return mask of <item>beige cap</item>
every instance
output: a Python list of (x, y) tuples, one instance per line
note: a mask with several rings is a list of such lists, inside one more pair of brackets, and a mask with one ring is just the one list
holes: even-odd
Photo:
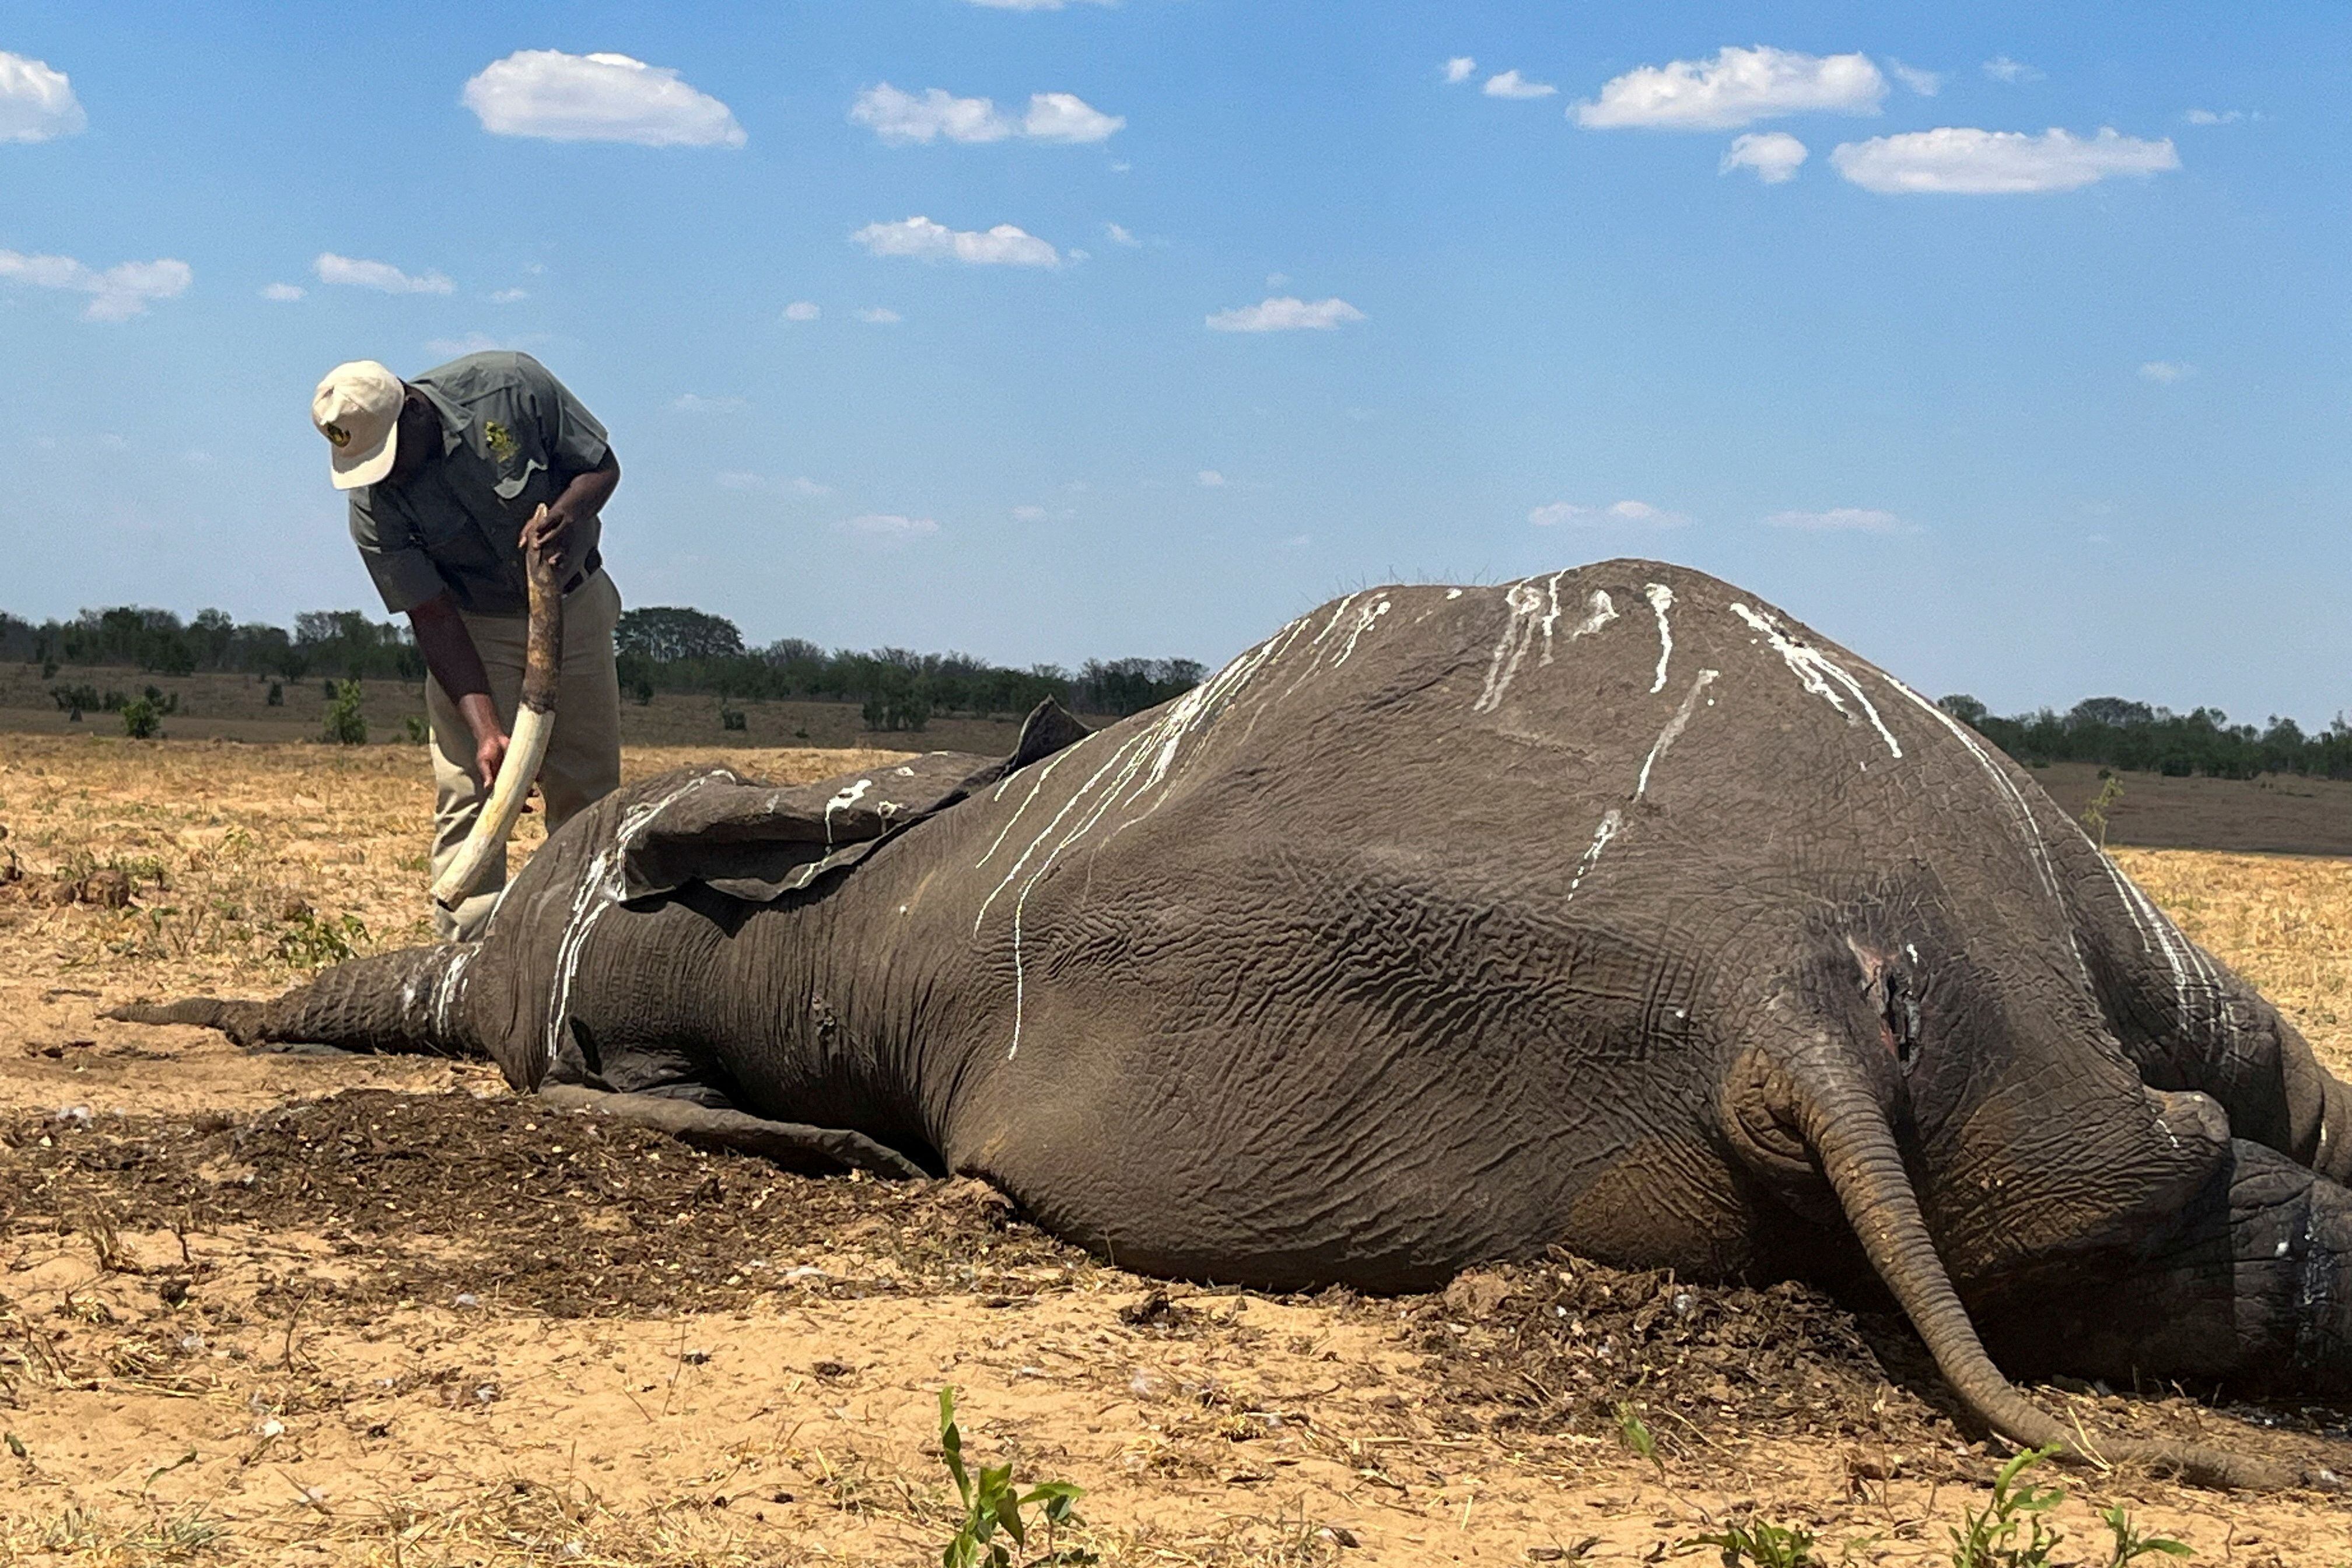
[(398, 422), (404, 396), (404, 384), (381, 363), (364, 360), (338, 364), (317, 386), (312, 404), (312, 422), (331, 444), (331, 481), (339, 490), (376, 484), (391, 470), (396, 455)]

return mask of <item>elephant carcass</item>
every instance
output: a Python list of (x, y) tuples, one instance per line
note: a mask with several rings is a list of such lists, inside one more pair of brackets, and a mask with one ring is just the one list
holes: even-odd
[[(1608, 1262), (1714, 1276), (1883, 1283), (1979, 1418), (2019, 1442), (2081, 1445), (1996, 1368), (2219, 1380), (2317, 1395), (2352, 1382), (2352, 1101), (2277, 1011), (2178, 931), (2019, 767), (1897, 679), (1728, 584), (1664, 563), (1622, 560), (1488, 587), (1400, 586), (1356, 593), (1289, 624), (1177, 700), (1082, 737), (1064, 727), (995, 769), (945, 756), (783, 792), (711, 769), (635, 784), (568, 824), (519, 876), (476, 946), (374, 960), (234, 1021), (246, 1035), (487, 1050), (515, 1085), (656, 1095), (786, 1124), (845, 1130), (921, 1165), (993, 1180), (1047, 1227), (1142, 1271), (1285, 1287), (1427, 1288), (1475, 1263), (1565, 1247)], [(2282, 1479), (2224, 1453), (2113, 1442), (2099, 1449), (2231, 1483)]]

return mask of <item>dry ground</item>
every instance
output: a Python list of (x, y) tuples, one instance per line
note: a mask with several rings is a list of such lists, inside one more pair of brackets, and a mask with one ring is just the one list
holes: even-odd
[[(1848, 1314), (1809, 1291), (1704, 1289), (1567, 1261), (1471, 1276), (1443, 1297), (1375, 1300), (1159, 1288), (1059, 1246), (975, 1184), (811, 1181), (519, 1101), (472, 1063), (236, 1053), (205, 1033), (110, 1026), (94, 1014), (134, 994), (271, 992), (337, 952), (421, 940), (424, 763), (415, 749), (0, 737), (0, 1558), (69, 1563), (909, 1563), (936, 1561), (953, 1518), (935, 1438), (936, 1390), (956, 1385), (973, 1456), (1087, 1488), (1073, 1543), (1108, 1563), (1656, 1562), (1717, 1521), (1755, 1511), (1812, 1529), (1822, 1562), (1948, 1562), (1945, 1529), (1983, 1500), (1993, 1457), (1951, 1425), (1919, 1347), (1896, 1321)], [(2189, 927), (2297, 1016), (2338, 1072), (2352, 1071), (2352, 863), (2127, 849), (2117, 858)], [(2318, 1495), (2233, 1500), (2118, 1473), (2069, 1479), (2058, 1563), (2106, 1563), (2097, 1508), (2117, 1502), (2212, 1563), (2352, 1565), (2352, 1511)], [(2345, 1410), (2243, 1409), (2044, 1387), (2095, 1432), (2176, 1433), (2352, 1470)], [(728, 757), (751, 773), (798, 780), (869, 763), (875, 752), (741, 752)], [(1621, 1442), (1621, 1403), (1655, 1436), (1655, 1468)], [(674, 765), (685, 753), (636, 751), (633, 772)]]
[[(163, 719), (163, 734), (173, 741), (228, 739), (250, 742), (299, 742), (320, 739), (330, 684), (317, 678), (277, 681), (263, 676), (221, 673), (171, 677), (117, 668), (67, 666), (45, 679), (36, 666), (0, 662), (0, 734), (121, 737), (124, 730), (119, 714), (92, 710), (76, 722), (50, 694), (57, 689), (88, 687), (102, 700), (109, 691), (134, 698), (152, 686), (163, 699), (177, 699), (178, 711)], [(1020, 714), (979, 719), (939, 714), (921, 733), (879, 737), (864, 728), (862, 704), (854, 702), (735, 700), (730, 704), (745, 717), (743, 731), (727, 731), (716, 697), (661, 692), (642, 705), (625, 697), (621, 707), (624, 744), (646, 747), (856, 748), (883, 739), (916, 749), (941, 748), (999, 755), (1011, 750), (1017, 736)], [(394, 680), (362, 682), (362, 708), (373, 742), (400, 743), (425, 716), (423, 685)], [(273, 683), (281, 688), (278, 706), (267, 701)]]

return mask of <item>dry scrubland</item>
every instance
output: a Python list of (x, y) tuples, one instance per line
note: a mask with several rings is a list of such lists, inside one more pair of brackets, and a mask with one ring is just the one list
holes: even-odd
[[(470, 1063), (235, 1053), (208, 1035), (100, 1024), (97, 1010), (139, 994), (272, 991), (340, 952), (421, 941), (424, 764), (415, 750), (0, 736), (0, 1560), (68, 1563), (908, 1563), (936, 1561), (956, 1516), (934, 1438), (936, 1389), (957, 1384), (972, 1458), (1087, 1488), (1072, 1542), (1112, 1563), (1656, 1562), (1685, 1539), (1752, 1510), (1814, 1531), (1822, 1562), (1949, 1562), (1946, 1528), (1984, 1500), (1994, 1460), (1948, 1423), (1932, 1372), (1901, 1326), (1794, 1290), (1700, 1289), (1568, 1262), (1473, 1275), (1444, 1296), (1392, 1301), (1167, 1289), (1098, 1265), (1021, 1224), (985, 1187), (809, 1181), (535, 1108)], [(2352, 862), (2125, 849), (2116, 857), (2182, 923), (2294, 1014), (2337, 1072), (2352, 1073)], [(2105, 1505), (2230, 1564), (2352, 1565), (2352, 1511), (2318, 1496), (2231, 1500), (2120, 1473), (2070, 1479), (2057, 1563), (2106, 1563)], [(2095, 1431), (2185, 1434), (2352, 1469), (2343, 1411), (2255, 1411), (2045, 1387)], [(872, 761), (877, 753), (696, 750), (772, 777), (803, 780)], [(1655, 1436), (1654, 1466), (1621, 1442), (1620, 1401)], [(671, 766), (688, 752), (636, 751), (633, 773)]]

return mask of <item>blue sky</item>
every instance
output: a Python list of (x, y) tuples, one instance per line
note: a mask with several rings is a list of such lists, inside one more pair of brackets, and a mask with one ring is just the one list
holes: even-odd
[(2337, 5), (1675, 6), (1160, 0), (637, 5), (196, 6), (15, 0), (0, 26), (0, 603), (34, 616), (126, 601), (283, 620), (300, 608), (373, 604), (305, 412), (313, 382), (344, 357), (418, 372), (467, 344), (526, 347), (608, 424), (627, 474), (605, 533), (625, 598), (719, 610), (753, 637), (962, 649), (1010, 663), (1154, 653), (1219, 661), (1306, 606), (1373, 581), (1499, 579), (1626, 552), (1678, 560), (1742, 583), (1929, 690), (1969, 689), (2004, 710), (2102, 692), (2320, 722), (2350, 707), (2347, 118), (2339, 81), (2352, 16)]

